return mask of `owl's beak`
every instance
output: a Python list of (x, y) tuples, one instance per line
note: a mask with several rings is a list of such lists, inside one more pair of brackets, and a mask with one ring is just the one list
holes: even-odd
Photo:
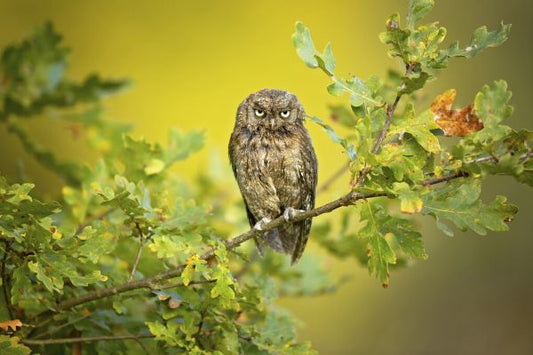
[(270, 120), (270, 126), (272, 130), (274, 129), (275, 125), (275, 120), (276, 119), (272, 118)]

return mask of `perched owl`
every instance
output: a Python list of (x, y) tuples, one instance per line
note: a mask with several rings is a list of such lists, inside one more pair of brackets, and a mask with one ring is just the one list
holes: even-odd
[[(229, 142), (229, 156), (233, 171), (245, 203), (250, 226), (258, 230), (269, 221), (282, 215), (287, 220), (299, 212), (314, 208), (317, 179), (317, 161), (310, 136), (303, 125), (305, 114), (302, 106), (294, 94), (281, 90), (271, 89), (263, 89), (247, 97), (240, 105), (237, 112), (235, 126)], [(277, 229), (265, 232), (262, 237), (256, 238), (257, 249), (262, 254), (264, 244), (279, 252), (291, 255), (293, 264), (301, 257), (307, 241), (311, 226), (311, 218), (295, 223), (287, 224)]]

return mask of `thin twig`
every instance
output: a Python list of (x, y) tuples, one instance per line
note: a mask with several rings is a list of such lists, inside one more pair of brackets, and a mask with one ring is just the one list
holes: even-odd
[[(183, 287), (186, 286), (182, 283), (176, 283), (174, 284), (170, 284), (155, 286), (150, 289), (155, 290), (163, 290), (171, 288), (179, 287)], [(205, 284), (211, 283), (215, 283), (218, 279), (213, 279), (209, 280), (204, 280), (190, 281), (188, 285)]]
[(87, 314), (58, 326), (50, 329), (34, 337), (33, 339), (43, 338), (44, 336), (51, 335), (68, 326), (72, 325), (89, 317), (93, 314), (91, 313), (87, 313)]
[[(468, 163), (473, 163), (492, 162), (498, 162), (500, 158), (490, 155), (483, 157), (477, 158), (470, 162)], [(533, 152), (529, 152), (521, 155), (519, 158), (520, 161), (523, 162), (531, 157), (533, 157)]]
[(468, 177), (470, 175), (466, 172), (460, 171), (454, 174), (443, 176), (444, 177), (435, 178), (428, 180), (427, 180), (421, 184), (424, 186), (428, 186), (437, 184), (442, 182), (449, 181), (456, 178), (464, 177)]
[[(394, 100), (393, 104), (387, 104), (387, 113), (384, 125), (378, 137), (375, 142), (371, 152), (375, 155), (378, 153), (381, 146), (388, 132), (391, 123), (392, 117), (396, 109), (400, 99), (402, 95), (398, 94)], [(360, 186), (371, 169), (369, 166), (365, 166), (359, 173), (358, 177), (356, 181), (351, 187), (356, 188)]]
[(67, 338), (45, 339), (23, 339), (22, 342), (27, 345), (42, 345), (61, 344), (78, 343), (87, 342), (106, 341), (127, 340), (131, 340), (147, 338), (154, 338), (155, 336), (151, 334), (132, 334), (130, 335), (106, 336), (83, 337)]
[(135, 222), (136, 227), (139, 234), (140, 241), (140, 245), (137, 253), (136, 258), (131, 271), (128, 281), (132, 280), (136, 271), (142, 252), (144, 243), (144, 239), (142, 230), (139, 225), (138, 222)]
[(345, 172), (348, 171), (350, 166), (350, 162), (348, 162), (339, 169), (324, 182), (317, 190), (317, 195), (324, 192), (329, 189), (332, 184), (339, 178), (344, 175)]
[(401, 97), (401, 96), (402, 95), (398, 94), (395, 99), (395, 100), (392, 105), (388, 104), (387, 107), (387, 113), (384, 125), (380, 133), (380, 134), (376, 140), (372, 150), (373, 155), (377, 154), (388, 132), (391, 123), (392, 117), (396, 109), (398, 104)]

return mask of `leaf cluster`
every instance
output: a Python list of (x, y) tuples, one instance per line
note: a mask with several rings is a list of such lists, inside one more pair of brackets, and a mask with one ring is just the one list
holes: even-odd
[[(416, 91), (423, 89), (430, 80), (434, 80), (438, 71), (446, 67), (450, 59), (457, 57), (471, 58), (487, 48), (499, 46), (507, 39), (511, 26), (503, 24), (496, 30), (490, 31), (484, 26), (473, 31), (471, 42), (462, 48), (457, 41), (447, 47), (442, 46), (447, 31), (437, 23), (421, 23), (434, 6), (434, 0), (410, 0), (406, 23), (402, 25), (399, 14), (394, 14), (387, 20), (385, 30), (379, 37), (382, 43), (388, 45), (390, 57), (400, 61), (405, 71), (402, 75), (391, 71), (385, 80), (372, 76), (366, 80), (357, 77), (341, 78), (335, 74), (337, 63), (329, 42), (322, 53), (316, 50), (309, 29), (297, 22), (293, 40), (298, 54), (308, 67), (321, 69), (333, 82), (326, 88), (332, 96), (349, 95), (349, 108), (338, 106), (330, 107), (333, 120), (349, 129), (349, 137), (340, 137), (329, 124), (315, 117), (310, 118), (325, 129), (334, 142), (340, 144), (347, 153), (352, 187), (355, 192), (384, 194), (389, 197), (365, 202), (343, 216), (341, 233), (320, 233), (315, 238), (330, 252), (340, 257), (351, 256), (366, 264), (370, 273), (375, 275), (384, 286), (388, 285), (391, 267), (405, 264), (406, 259), (423, 259), (427, 257), (420, 233), (416, 231), (413, 216), (428, 215), (435, 218), (437, 226), (447, 235), (453, 235), (453, 230), (443, 221), (449, 221), (461, 231), (471, 230), (484, 236), (487, 230), (506, 231), (518, 208), (508, 204), (503, 196), (497, 196), (489, 205), (480, 200), (482, 181), (489, 175), (511, 175), (520, 182), (531, 185), (531, 132), (514, 130), (503, 123), (512, 114), (512, 107), (508, 103), (512, 95), (504, 80), (499, 80), (483, 87), (475, 97), (472, 104), (462, 109), (452, 109), (455, 93), (453, 89), (437, 97), (431, 107), (423, 108), (420, 113), (415, 112)], [(358, 222), (349, 233), (346, 226), (351, 219)], [(460, 137), (459, 142), (448, 141), (450, 136)], [(331, 228), (328, 224), (324, 224), (325, 231)]]

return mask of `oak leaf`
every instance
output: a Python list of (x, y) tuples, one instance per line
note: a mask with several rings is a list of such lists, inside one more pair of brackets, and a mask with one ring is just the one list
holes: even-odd
[(473, 104), (468, 105), (461, 109), (452, 109), (452, 105), (455, 99), (456, 93), (455, 89), (450, 89), (437, 97), (431, 105), (431, 110), (434, 114), (436, 123), (442, 130), (446, 136), (464, 136), (471, 132), (478, 131), (484, 128), (483, 122), (475, 112)]
[(17, 331), (17, 327), (22, 327), (22, 322), (18, 319), (12, 319), (14, 320), (3, 321), (5, 322), (0, 322), (0, 328), (7, 332), (10, 328), (13, 331)]

